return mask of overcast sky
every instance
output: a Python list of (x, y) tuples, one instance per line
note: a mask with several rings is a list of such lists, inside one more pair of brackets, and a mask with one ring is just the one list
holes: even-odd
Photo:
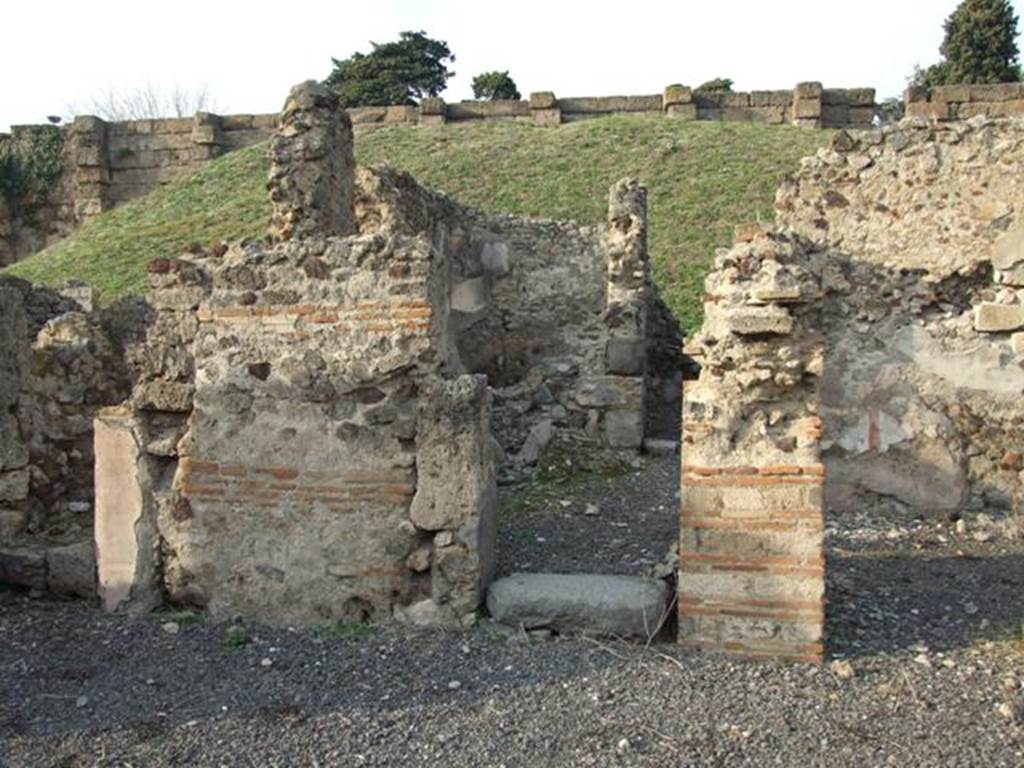
[[(715, 77), (732, 77), (738, 90), (788, 88), (802, 80), (821, 80), (827, 87), (874, 86), (881, 97), (901, 93), (913, 65), (937, 61), (943, 22), (958, 0), (718, 0), (542, 2), (535, 0), (361, 0), (357, 2), (186, 0), (158, 3), (135, 0), (6, 2), (0, 51), (0, 132), (12, 124), (42, 122), (50, 114), (68, 115), (68, 105), (88, 103), (90, 97), (111, 89), (129, 92), (147, 84), (157, 88), (209, 88), (221, 113), (270, 112), (278, 110), (290, 86), (305, 79), (326, 77), (332, 58), (370, 49), (369, 41), (394, 40), (401, 30), (421, 30), (448, 43), (456, 58), (453, 77), (444, 96), (449, 102), (471, 97), (471, 76), (492, 69), (509, 70), (524, 95), (533, 90), (551, 90), (563, 96), (659, 93), (670, 82), (695, 85)], [(1013, 0), (1019, 15), (1024, 0)]]

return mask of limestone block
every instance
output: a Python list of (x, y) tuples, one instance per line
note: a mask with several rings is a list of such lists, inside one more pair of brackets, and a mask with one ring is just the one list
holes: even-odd
[(46, 566), (45, 557), (42, 551), (25, 548), (0, 548), (0, 582), (40, 590), (46, 590)]
[(696, 104), (689, 103), (687, 104), (671, 104), (666, 107), (666, 114), (670, 117), (681, 120), (693, 121), (698, 119), (698, 109)]
[(96, 597), (96, 563), (94, 542), (90, 540), (46, 549), (47, 579), (47, 589), (51, 592), (87, 598)]
[[(943, 85), (931, 87), (930, 98), (936, 102), (959, 103), (970, 101), (970, 87), (966, 85)], [(910, 94), (911, 90), (918, 91), (924, 91), (923, 98), (915, 98), (911, 101), (927, 101), (929, 95), (926, 89), (911, 89), (906, 93)]]
[(819, 82), (810, 81), (812, 82), (802, 82), (797, 84), (794, 90), (794, 98), (800, 100), (821, 100), (824, 90), (822, 84)]
[(490, 400), (484, 376), (462, 376), (455, 380), (434, 382), (426, 401), (421, 408), (417, 433), (417, 486), (410, 510), (410, 518), (421, 529), (434, 531), (459, 527), (468, 520), (494, 512), (488, 506), (494, 493), (494, 470), (488, 443)]
[(539, 125), (546, 126), (559, 125), (562, 121), (562, 114), (560, 109), (555, 108), (553, 109), (531, 109), (531, 118), (534, 123)]
[(643, 443), (644, 432), (643, 415), (643, 410), (617, 409), (606, 412), (603, 418), (603, 430), (605, 442), (612, 448), (640, 448)]
[(145, 613), (160, 604), (161, 598), (156, 571), (156, 552), (157, 540), (154, 505), (149, 490), (151, 482), (137, 423), (133, 414), (127, 408), (106, 408), (98, 414), (94, 424), (95, 482), (95, 544), (98, 592), (104, 607), (108, 611), (123, 610)]
[(974, 328), (980, 332), (1008, 332), (1024, 328), (1024, 305), (1006, 305), (989, 302), (985, 302), (975, 307)]
[(670, 594), (668, 586), (664, 581), (637, 577), (584, 574), (515, 574), (495, 582), (488, 591), (487, 608), (496, 621), (513, 626), (522, 626), (528, 629), (544, 627), (563, 632), (585, 632), (627, 637), (648, 638), (655, 634), (665, 614)]
[(753, 107), (763, 107), (772, 106), (789, 107), (793, 100), (793, 91), (789, 90), (778, 90), (776, 91), (754, 91), (750, 93), (750, 105)]
[(1024, 332), (1020, 332), (1018, 333), (1014, 333), (1011, 337), (1011, 346), (1016, 355), (1024, 355)]
[(643, 374), (646, 356), (646, 344), (643, 338), (624, 337), (609, 339), (606, 345), (605, 363), (606, 371), (611, 374), (631, 376)]
[(802, 119), (819, 118), (822, 114), (822, 106), (820, 101), (800, 99), (793, 102), (793, 115), (795, 119)]
[(1020, 83), (1001, 83), (997, 84), (973, 85), (965, 86), (968, 94), (968, 100), (972, 102), (998, 102), (1015, 100), (1024, 98), (1024, 86)]
[(663, 95), (663, 107), (666, 109), (671, 106), (684, 105), (692, 103), (693, 99), (692, 88), (681, 85), (670, 85), (665, 88)]
[(735, 308), (727, 311), (723, 318), (726, 329), (732, 333), (739, 335), (777, 334), (782, 335), (789, 334), (793, 331), (794, 325), (793, 319), (789, 312), (782, 308), (768, 305), (763, 307), (745, 307)]
[(1008, 117), (1018, 117), (1024, 115), (1024, 100), (960, 104), (956, 115), (959, 120), (967, 120), (977, 116), (986, 116), (991, 118)]
[(490, 303), (490, 293), (488, 281), (485, 277), (477, 277), (454, 284), (451, 291), (451, 309), (458, 312), (469, 313), (475, 313), (486, 309)]
[(512, 260), (510, 250), (506, 242), (486, 242), (481, 248), (480, 259), (482, 267), (487, 274), (495, 276), (503, 276), (512, 271)]
[(931, 120), (945, 121), (951, 119), (950, 105), (945, 102), (932, 101), (934, 102), (911, 102), (906, 105), (906, 117), (917, 117), (925, 118)]
[(532, 92), (529, 96), (529, 105), (531, 110), (550, 110), (556, 108), (557, 101), (553, 92), (547, 91), (542, 92)]
[(446, 112), (446, 108), (444, 100), (438, 97), (428, 97), (421, 100), (420, 105), (421, 123), (422, 117), (430, 115), (437, 116), (444, 116)]

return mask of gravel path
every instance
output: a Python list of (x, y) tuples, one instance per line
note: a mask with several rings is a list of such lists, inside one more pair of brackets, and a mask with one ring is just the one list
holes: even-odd
[[(934, 524), (865, 519), (836, 521), (830, 527), (830, 643), (837, 657), (852, 664), (852, 679), (828, 664), (819, 668), (732, 661), (661, 644), (649, 646), (568, 638), (545, 641), (510, 639), (488, 625), (464, 634), (389, 629), (318, 632), (243, 626), (245, 642), (228, 642), (227, 625), (166, 615), (140, 619), (106, 616), (80, 603), (35, 599), (21, 592), (0, 592), (0, 766), (532, 766), (1014, 766), (1024, 766), (1024, 542), (1004, 525), (969, 522), (965, 532)], [(654, 513), (660, 503), (672, 510), (671, 462), (656, 462), (611, 486), (633, 488), (635, 505), (606, 494), (596, 521), (573, 512), (583, 499), (532, 508), (502, 522), (503, 569), (552, 567), (564, 555), (574, 567), (630, 572), (642, 567), (644, 546), (659, 560), (664, 549), (647, 541), (672, 527)], [(162, 628), (172, 618), (180, 626), (174, 635)]]

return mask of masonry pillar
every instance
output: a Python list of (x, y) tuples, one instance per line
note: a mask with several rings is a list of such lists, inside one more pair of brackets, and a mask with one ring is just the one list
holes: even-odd
[(210, 160), (220, 155), (222, 150), (222, 143), (221, 116), (205, 112), (197, 112), (194, 117), (193, 129), (191, 135), (192, 141), (195, 146), (195, 159), (199, 161)]
[(561, 123), (561, 110), (558, 105), (554, 92), (535, 92), (529, 94), (529, 107), (532, 120), (535, 124), (544, 126), (557, 125)]
[(604, 361), (608, 384), (620, 394), (612, 407), (602, 415), (603, 440), (612, 448), (639, 448), (643, 443), (644, 421), (643, 403), (646, 355), (646, 319), (651, 282), (647, 245), (647, 191), (637, 180), (625, 179), (610, 188), (607, 233), (607, 286), (605, 320), (607, 335)]
[(436, 97), (423, 98), (419, 106), (420, 112), (419, 125), (442, 125), (446, 123), (446, 105), (443, 99)]
[(805, 82), (797, 84), (793, 92), (792, 119), (793, 124), (801, 127), (818, 128), (822, 127), (823, 97), (823, 85), (819, 82)]
[(352, 196), (354, 167), (352, 126), (348, 115), (341, 107), (335, 94), (326, 87), (314, 81), (305, 81), (291, 90), (282, 111), (280, 128), (274, 136), (271, 146), (271, 170), (268, 184), (272, 208), (269, 235), (273, 241), (279, 242), (298, 237), (322, 237), (347, 235), (353, 231)]
[(820, 287), (799, 245), (763, 234), (719, 257), (706, 283), (705, 323), (690, 345), (702, 367), (699, 379), (686, 385), (684, 393), (680, 511), (679, 640), (684, 645), (749, 657), (819, 662), (823, 655), (824, 587), (823, 520), (824, 471), (819, 450), (818, 384), (824, 360), (824, 345), (815, 316)]
[(110, 175), (107, 124), (102, 119), (92, 116), (77, 116), (71, 126), (70, 132), (72, 168), (73, 212), (75, 222), (79, 224), (112, 207), (109, 198)]
[(671, 85), (665, 88), (663, 95), (663, 110), (667, 116), (683, 120), (697, 120), (697, 107), (693, 100), (692, 88), (680, 85)]

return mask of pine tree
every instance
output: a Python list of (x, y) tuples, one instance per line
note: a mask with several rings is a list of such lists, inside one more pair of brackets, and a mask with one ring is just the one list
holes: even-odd
[(963, 0), (944, 23), (945, 37), (940, 49), (944, 60), (926, 69), (917, 69), (912, 79), (913, 83), (929, 86), (947, 84), (985, 84), (1017, 81), (1022, 78), (1018, 57), (1018, 18), (1008, 0)]

